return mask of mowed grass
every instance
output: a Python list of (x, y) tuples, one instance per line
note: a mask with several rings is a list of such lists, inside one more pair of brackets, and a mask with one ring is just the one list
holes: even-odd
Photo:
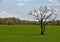
[(36, 25), (0, 25), (0, 42), (60, 42), (60, 26), (46, 26), (46, 31), (44, 36), (41, 36), (40, 33), (40, 27)]

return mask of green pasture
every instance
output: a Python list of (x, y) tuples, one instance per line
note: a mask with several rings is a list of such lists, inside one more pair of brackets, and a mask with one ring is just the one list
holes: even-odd
[(46, 31), (44, 36), (40, 35), (40, 27), (36, 25), (0, 25), (0, 42), (60, 42), (60, 26), (46, 26)]

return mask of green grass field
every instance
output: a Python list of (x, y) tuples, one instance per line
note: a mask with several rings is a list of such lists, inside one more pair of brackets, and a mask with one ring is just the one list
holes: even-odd
[(40, 27), (35, 25), (0, 25), (0, 42), (60, 42), (60, 26), (46, 26), (46, 31), (44, 36), (41, 36), (40, 33)]

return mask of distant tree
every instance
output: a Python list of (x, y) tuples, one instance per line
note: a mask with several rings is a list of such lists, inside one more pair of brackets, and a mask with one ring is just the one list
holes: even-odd
[(60, 20), (56, 20), (56, 25), (59, 25), (60, 27)]
[(44, 35), (45, 29), (46, 21), (54, 21), (57, 16), (57, 11), (56, 10), (52, 8), (48, 8), (47, 6), (41, 6), (41, 7), (37, 9), (33, 9), (35, 10), (29, 12), (29, 15), (31, 15), (35, 17), (33, 18), (39, 21), (39, 24), (41, 28), (41, 35)]

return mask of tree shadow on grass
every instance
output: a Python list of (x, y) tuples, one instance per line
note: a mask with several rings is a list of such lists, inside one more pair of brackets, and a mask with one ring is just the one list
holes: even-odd
[(42, 37), (49, 37), (47, 35), (35, 34), (28, 34), (25, 36), (31, 36)]

